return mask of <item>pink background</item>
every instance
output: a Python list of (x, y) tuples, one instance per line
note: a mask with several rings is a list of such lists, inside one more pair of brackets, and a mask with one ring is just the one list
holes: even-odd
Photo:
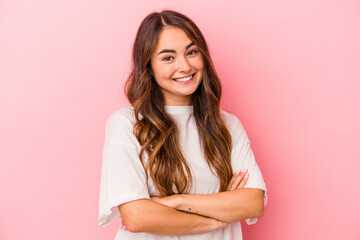
[(295, 1), (283, 0), (261, 1), (191, 1), (99, 1), (72, 0), (54, 1), (19, 1), (1, 0), (0, 5), (0, 157), (0, 239), (9, 240), (32, 239), (113, 239), (120, 221), (102, 229), (97, 224), (100, 177), (105, 121), (114, 110), (127, 105), (122, 88), (130, 68), (130, 52), (137, 28), (144, 17), (152, 11), (168, 8), (180, 11), (192, 18), (206, 37), (217, 69), (223, 83), (223, 108), (237, 115), (245, 127), (252, 143), (252, 147), (268, 188), (269, 201), (263, 217), (253, 226), (244, 225), (244, 239), (360, 239), (359, 216), (360, 124), (360, 1), (309, 0)]

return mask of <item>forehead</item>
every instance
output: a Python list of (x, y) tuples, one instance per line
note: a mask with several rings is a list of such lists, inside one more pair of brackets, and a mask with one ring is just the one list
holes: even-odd
[(191, 41), (187, 36), (183, 30), (177, 27), (172, 26), (168, 26), (168, 27), (163, 28), (159, 35), (157, 46), (156, 50), (167, 49), (185, 49), (185, 48)]

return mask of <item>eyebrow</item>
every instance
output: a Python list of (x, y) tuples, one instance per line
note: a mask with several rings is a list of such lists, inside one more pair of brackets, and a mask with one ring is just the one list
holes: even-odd
[[(168, 49), (164, 49), (157, 54), (160, 55), (162, 53), (166, 53), (168, 52), (173, 53), (177, 53), (175, 52), (177, 51)], [(188, 45), (187, 45), (185, 49), (187, 50), (187, 49), (193, 45), (194, 45), (194, 42), (192, 42)]]

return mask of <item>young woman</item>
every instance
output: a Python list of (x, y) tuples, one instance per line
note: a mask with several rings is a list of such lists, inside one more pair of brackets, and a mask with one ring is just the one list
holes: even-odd
[(120, 216), (122, 223), (114, 239), (194, 239), (219, 240), (242, 239), (240, 220), (245, 220), (249, 224), (256, 222), (257, 218), (262, 216), (266, 202), (266, 187), (250, 146), (250, 141), (240, 121), (233, 115), (220, 109), (221, 85), (212, 62), (205, 39), (199, 29), (187, 16), (167, 9), (166, 11), (150, 13), (141, 23), (133, 47), (133, 68), (126, 85), (126, 94), (132, 106), (120, 109), (111, 114), (107, 121), (103, 154), (99, 209), (99, 226), (107, 226)]

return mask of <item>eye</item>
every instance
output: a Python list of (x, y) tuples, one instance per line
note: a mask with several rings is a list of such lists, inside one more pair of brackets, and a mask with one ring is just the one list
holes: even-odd
[(190, 55), (194, 55), (198, 52), (196, 50), (192, 50), (187, 53)]
[(163, 61), (170, 61), (171, 59), (169, 58), (174, 58), (172, 56), (168, 56), (168, 57), (163, 58)]

